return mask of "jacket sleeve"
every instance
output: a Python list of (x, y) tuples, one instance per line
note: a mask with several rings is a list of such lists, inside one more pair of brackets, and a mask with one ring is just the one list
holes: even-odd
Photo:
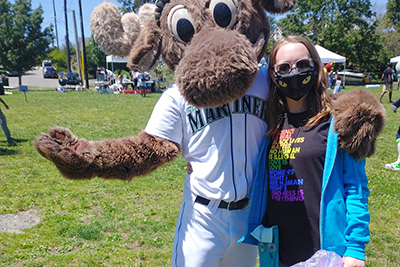
[(358, 259), (365, 260), (365, 244), (369, 242), (370, 236), (369, 228), (370, 218), (370, 213), (368, 210), (368, 197), (370, 193), (368, 187), (368, 179), (365, 170), (365, 159), (360, 161), (357, 160), (353, 157), (346, 154), (344, 162), (344, 178), (343, 176), (345, 194), (346, 212), (346, 220), (347, 226), (345, 230), (345, 239), (347, 242), (346, 250), (344, 256), (354, 257)]

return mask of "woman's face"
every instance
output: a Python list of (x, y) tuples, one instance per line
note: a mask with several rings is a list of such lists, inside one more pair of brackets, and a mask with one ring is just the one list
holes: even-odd
[[(310, 66), (314, 66), (313, 60), (310, 60), (311, 56), (306, 46), (301, 43), (288, 43), (279, 48), (276, 54), (276, 62), (274, 66), (271, 70), (272, 72), (276, 72), (280, 75), (282, 75), (279, 81), (276, 81), (280, 91), (285, 96), (288, 109), (292, 112), (300, 112), (307, 109), (307, 104), (305, 100), (308, 94), (309, 88), (312, 84), (312, 77), (308, 71)], [(279, 78), (272, 73), (272, 77), (274, 80)], [(292, 78), (288, 77), (293, 74)]]
[(275, 65), (286, 62), (290, 63), (293, 67), (298, 60), (303, 59), (307, 59), (311, 58), (310, 54), (307, 49), (303, 44), (299, 43), (290, 43), (283, 45), (277, 52), (276, 57), (276, 61)]

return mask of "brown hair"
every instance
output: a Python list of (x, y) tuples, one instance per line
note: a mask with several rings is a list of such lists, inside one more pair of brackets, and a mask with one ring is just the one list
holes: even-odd
[[(314, 63), (314, 66), (316, 73), (317, 80), (312, 90), (308, 93), (306, 101), (308, 105), (310, 118), (304, 127), (314, 126), (318, 124), (322, 118), (329, 114), (332, 108), (332, 102), (330, 97), (327, 93), (327, 76), (324, 72), (323, 66), (317, 51), (312, 43), (307, 39), (303, 37), (295, 35), (288, 35), (290, 36), (284, 37), (277, 42), (271, 52), (269, 64), (269, 74), (273, 78), (274, 72), (273, 67), (276, 63), (276, 56), (279, 49), (283, 46), (290, 43), (301, 43), (307, 48)], [(285, 97), (278, 93), (276, 85), (272, 81), (270, 94), (267, 109), (267, 115), (269, 130), (267, 135), (273, 135), (278, 132), (284, 120), (286, 112), (286, 101)]]

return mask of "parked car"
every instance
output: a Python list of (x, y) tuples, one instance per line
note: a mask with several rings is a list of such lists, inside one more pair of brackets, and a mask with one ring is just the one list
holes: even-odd
[(351, 69), (345, 69), (343, 70), (338, 72), (337, 74), (340, 78), (341, 76), (342, 82), (345, 78), (345, 83), (348, 84), (364, 84), (369, 83), (369, 79), (368, 75), (365, 74), (360, 72), (357, 72)]
[(44, 67), (43, 72), (43, 77), (46, 78), (58, 78), (57, 72), (55, 68), (51, 66), (46, 66), (48, 67)]
[(2, 78), (2, 82), (3, 86), (9, 86), (9, 81), (8, 77), (7, 77), (3, 75), (1, 76)]
[(18, 72), (16, 71), (6, 71), (6, 75), (9, 76), (18, 76)]
[(59, 83), (61, 86), (70, 85), (81, 85), (82, 81), (79, 77), (79, 74), (76, 72), (69, 72), (64, 75), (66, 76), (59, 79)]
[(48, 60), (43, 60), (42, 65), (43, 70), (45, 67), (53, 67), (52, 61)]

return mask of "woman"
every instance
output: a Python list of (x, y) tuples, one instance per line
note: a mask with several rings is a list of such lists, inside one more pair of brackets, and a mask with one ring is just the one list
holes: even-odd
[(327, 78), (316, 50), (310, 41), (299, 36), (289, 36), (278, 41), (271, 53), (269, 73), (272, 79), (271, 91), (267, 115), (269, 130), (261, 151), (251, 199), (247, 222), (248, 228), (243, 243), (253, 243), (257, 242), (250, 234), (260, 224), (267, 228), (278, 224), (279, 232), (279, 256), (280, 266), (288, 266), (308, 259), (319, 249), (333, 251), (343, 257), (344, 266), (365, 266), (364, 248), (370, 237), (368, 226), (370, 218), (367, 205), (369, 192), (365, 170), (365, 160), (357, 160), (342, 149), (338, 149), (337, 134), (333, 128), (332, 101), (327, 92)]

